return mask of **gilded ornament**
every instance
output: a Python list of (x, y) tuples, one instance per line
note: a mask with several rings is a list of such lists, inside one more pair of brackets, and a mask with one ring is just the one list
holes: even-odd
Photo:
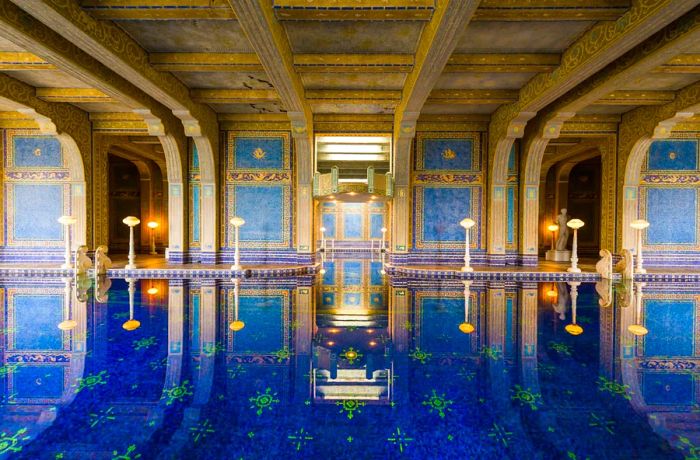
[(456, 154), (452, 149), (448, 148), (442, 152), (442, 156), (444, 159), (451, 160), (455, 158), (456, 158)]
[(252, 152), (253, 157), (259, 160), (261, 160), (265, 158), (267, 153), (261, 148), (257, 148)]
[(37, 157), (41, 156), (42, 153), (40, 148), (36, 148), (33, 153), (35, 154), (33, 155)]

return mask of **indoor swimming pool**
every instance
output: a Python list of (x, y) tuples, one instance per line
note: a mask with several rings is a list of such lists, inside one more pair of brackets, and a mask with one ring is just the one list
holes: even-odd
[(684, 284), (628, 283), (431, 281), (389, 277), (381, 273), (382, 264), (368, 260), (338, 259), (325, 262), (323, 275), (269, 279), (115, 279), (29, 278), (0, 281), (4, 310), (2, 329), (2, 394), (0, 454), (9, 458), (213, 459), (314, 458), (572, 458), (696, 458), (700, 453), (700, 379), (698, 359), (700, 287)]

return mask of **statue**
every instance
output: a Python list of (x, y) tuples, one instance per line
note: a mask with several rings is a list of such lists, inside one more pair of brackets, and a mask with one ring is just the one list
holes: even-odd
[(86, 302), (88, 299), (88, 291), (91, 286), (92, 288), (92, 280), (88, 277), (87, 273), (79, 273), (76, 277), (76, 296), (79, 302)]
[(602, 249), (598, 252), (601, 258), (596, 264), (596, 272), (600, 274), (603, 279), (612, 279), (612, 255), (609, 250)]
[(615, 266), (615, 272), (622, 273), (623, 279), (633, 279), (633, 273), (634, 269), (633, 256), (629, 249), (623, 249), (621, 252), (621, 259)]
[(561, 213), (556, 217), (556, 222), (559, 227), (559, 234), (555, 246), (557, 251), (565, 251), (568, 243), (569, 235), (569, 229), (567, 225), (569, 218), (567, 213), (567, 209), (563, 208), (565, 209), (561, 209)]
[(566, 282), (558, 282), (557, 285), (557, 302), (552, 304), (553, 309), (559, 314), (559, 319), (563, 321), (566, 317), (566, 312), (568, 308), (569, 296), (569, 290)]
[(112, 262), (110, 258), (106, 255), (108, 252), (108, 247), (104, 245), (97, 246), (95, 253), (95, 276), (107, 275), (107, 270), (112, 267)]
[(595, 289), (599, 297), (598, 303), (600, 307), (606, 308), (611, 306), (613, 301), (612, 290), (612, 283), (610, 279), (605, 278), (595, 284)]
[(109, 298), (107, 293), (110, 288), (112, 283), (110, 278), (105, 275), (101, 275), (96, 278), (95, 291), (95, 300), (100, 303), (106, 303)]
[(92, 268), (92, 261), (87, 255), (88, 248), (86, 245), (82, 245), (77, 248), (76, 259), (76, 275), (81, 275), (86, 274), (88, 269)]

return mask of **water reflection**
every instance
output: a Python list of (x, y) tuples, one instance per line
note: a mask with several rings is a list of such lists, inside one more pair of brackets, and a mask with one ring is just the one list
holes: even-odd
[[(298, 456), (445, 458), (469, 457), (500, 458), (667, 458), (691, 456), (700, 442), (698, 353), (700, 289), (690, 285), (551, 283), (498, 283), (386, 279), (381, 261), (338, 259), (324, 261), (326, 272), (320, 279), (248, 280), (114, 280), (108, 295), (105, 278), (92, 287), (73, 279), (2, 281), (4, 307), (1, 430), (7, 440), (1, 453), (26, 458), (136, 457), (147, 458), (287, 458)], [(72, 328), (57, 328), (67, 320), (76, 322)], [(137, 329), (124, 327), (131, 321), (139, 322)]]

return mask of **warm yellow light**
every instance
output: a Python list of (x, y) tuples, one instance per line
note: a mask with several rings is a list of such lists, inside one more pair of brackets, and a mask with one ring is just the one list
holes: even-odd
[(128, 216), (123, 219), (123, 223), (130, 227), (136, 226), (140, 223), (140, 219), (134, 216)]
[(332, 195), (328, 197), (329, 199), (333, 200), (336, 198), (334, 197), (336, 196)]
[(325, 275), (326, 273), (326, 269), (322, 268), (319, 271), (319, 272), (321, 275)]
[(348, 195), (351, 196), (355, 196), (358, 194), (355, 192), (348, 192)]
[(58, 324), (58, 328), (63, 331), (66, 331), (74, 329), (77, 325), (77, 322), (74, 320), (66, 320)]
[(463, 228), (468, 229), (474, 226), (476, 222), (473, 220), (469, 218), (464, 218), (460, 223), (460, 224)]
[(647, 221), (642, 219), (638, 219), (631, 222), (630, 225), (633, 229), (640, 230), (647, 228), (651, 224)]
[(149, 221), (147, 224), (148, 227), (152, 229), (154, 229), (158, 227), (159, 225), (159, 223), (155, 221)]
[(130, 332), (139, 328), (141, 324), (139, 320), (130, 319), (123, 323), (122, 328)]
[(557, 297), (558, 294), (556, 290), (552, 289), (551, 289), (546, 292), (546, 296), (550, 298), (553, 298)]
[(378, 343), (374, 341), (370, 341), (369, 344), (371, 346), (376, 346), (377, 344)]
[(337, 143), (335, 144), (328, 144), (320, 147), (318, 151), (319, 153), (340, 154), (379, 154), (384, 152), (383, 146), (378, 144), (345, 144)]
[(582, 220), (578, 219), (572, 219), (567, 222), (567, 226), (573, 229), (578, 229), (584, 226), (584, 222)]
[(637, 336), (643, 336), (647, 334), (648, 334), (648, 329), (641, 325), (637, 325), (633, 324), (633, 325), (628, 326), (628, 331), (633, 334)]
[(340, 332), (340, 330), (336, 328), (332, 328), (327, 331), (330, 333), (335, 334)]
[(462, 333), (466, 334), (470, 334), (474, 332), (476, 328), (470, 323), (464, 322), (459, 325), (459, 329)]
[(239, 320), (234, 320), (236, 321), (232, 321), (229, 325), (229, 329), (235, 332), (237, 332), (241, 330), (245, 327), (245, 323), (244, 322)]
[(583, 333), (583, 328), (577, 324), (568, 324), (565, 328), (565, 329), (568, 333), (572, 335), (577, 336)]
[(556, 224), (551, 224), (547, 226), (547, 229), (551, 232), (555, 232), (559, 230), (559, 226)]
[(375, 333), (374, 332), (374, 330), (372, 329), (367, 329), (366, 333), (367, 332), (369, 334)]
[(354, 351), (347, 351), (345, 354), (346, 358), (351, 359), (353, 359), (357, 357), (357, 353)]
[(328, 341), (327, 344), (328, 346), (332, 346), (336, 344), (335, 343), (334, 341)]
[(154, 295), (158, 293), (159, 291), (160, 290), (156, 287), (150, 287), (147, 291), (148, 294), (150, 295)]
[(244, 225), (245, 224), (245, 220), (243, 218), (236, 216), (234, 216), (234, 217), (230, 219), (230, 224), (234, 226), (235, 227), (239, 227)]
[(385, 233), (389, 230), (385, 227), (382, 227), (381, 230), (382, 233)]

